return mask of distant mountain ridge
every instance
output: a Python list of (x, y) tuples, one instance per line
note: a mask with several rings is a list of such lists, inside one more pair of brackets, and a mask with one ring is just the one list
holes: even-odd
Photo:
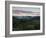
[(13, 18), (17, 20), (18, 19), (19, 20), (23, 19), (21, 20), (32, 20), (30, 19), (35, 20), (40, 20), (40, 16), (36, 16), (32, 17), (33, 16), (13, 16)]

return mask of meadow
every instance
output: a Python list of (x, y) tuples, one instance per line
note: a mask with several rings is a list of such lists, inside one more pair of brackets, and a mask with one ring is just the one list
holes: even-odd
[(12, 19), (13, 25), (12, 23), (13, 27), (13, 31), (18, 31), (31, 30), (40, 30), (40, 16), (12, 16), (13, 21)]

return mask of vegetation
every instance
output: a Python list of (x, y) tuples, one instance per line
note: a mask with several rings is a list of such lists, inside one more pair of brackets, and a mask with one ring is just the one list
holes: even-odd
[[(20, 31), (25, 30), (39, 30), (40, 28), (40, 16), (33, 16), (35, 17), (29, 16), (13, 16), (13, 31), (18, 31), (22, 30)], [(20, 17), (21, 17), (21, 18), (20, 19)]]

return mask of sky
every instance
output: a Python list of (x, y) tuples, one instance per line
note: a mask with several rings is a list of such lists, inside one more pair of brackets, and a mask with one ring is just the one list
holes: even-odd
[[(33, 16), (31, 15), (36, 16), (38, 15), (39, 17), (40, 13), (40, 8), (36, 8), (28, 7), (13, 7), (12, 9), (13, 13), (12, 11), (13, 16)], [(15, 10), (19, 10), (19, 12), (17, 11)], [(26, 11), (26, 13), (24, 12), (22, 11)], [(27, 13), (27, 11), (28, 11), (28, 12)], [(29, 12), (30, 12), (30, 13), (29, 14)]]
[(29, 11), (36, 12), (40, 12), (40, 8), (36, 8), (28, 7), (13, 7), (13, 10), (18, 10)]

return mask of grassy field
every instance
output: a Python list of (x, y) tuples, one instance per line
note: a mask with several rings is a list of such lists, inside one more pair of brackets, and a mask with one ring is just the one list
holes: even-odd
[(29, 16), (13, 16), (13, 31), (17, 31), (28, 30), (40, 30), (40, 16), (33, 16), (35, 17)]

